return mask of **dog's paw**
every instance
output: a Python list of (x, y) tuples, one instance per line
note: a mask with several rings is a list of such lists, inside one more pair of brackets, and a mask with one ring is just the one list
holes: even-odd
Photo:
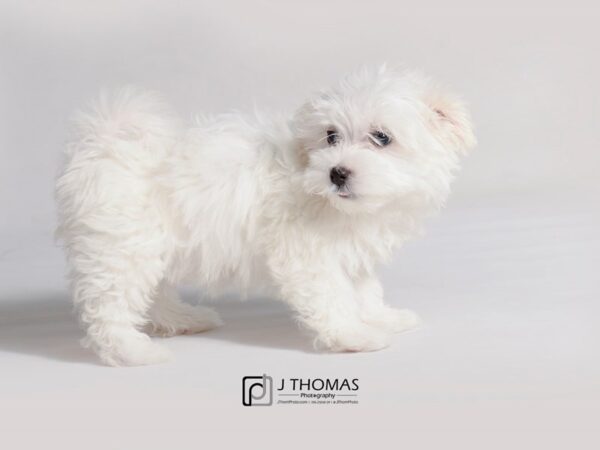
[(340, 326), (320, 332), (315, 341), (315, 345), (317, 349), (326, 349), (335, 352), (366, 352), (380, 350), (390, 345), (392, 335), (360, 322)]
[(171, 354), (170, 350), (162, 345), (153, 342), (148, 336), (143, 337), (138, 337), (121, 341), (107, 348), (99, 349), (97, 352), (104, 363), (111, 366), (135, 366), (157, 364), (166, 362), (171, 359)]
[(161, 311), (161, 314), (156, 316), (148, 326), (147, 330), (151, 335), (163, 337), (170, 337), (185, 334), (196, 334), (216, 328), (224, 324), (217, 312), (210, 308), (199, 306), (193, 306), (185, 304), (180, 304), (176, 310), (165, 311)]
[(421, 326), (422, 322), (418, 315), (412, 311), (407, 309), (396, 309), (387, 307), (376, 311), (363, 315), (363, 321), (375, 327), (393, 333), (401, 333), (417, 329)]

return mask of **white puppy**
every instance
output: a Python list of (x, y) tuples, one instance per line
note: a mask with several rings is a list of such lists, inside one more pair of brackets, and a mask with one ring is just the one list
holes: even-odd
[(392, 250), (417, 233), (423, 218), (443, 205), (461, 153), (475, 144), (468, 113), (463, 104), (420, 75), (382, 69), (361, 71), (346, 78), (335, 88), (317, 93), (290, 118), (270, 120), (229, 115), (201, 119), (185, 130), (153, 94), (130, 89), (122, 90), (110, 100), (102, 96), (91, 111), (77, 116), (75, 137), (67, 147), (67, 164), (57, 183), (59, 230), (68, 258), (74, 301), (86, 333), (84, 344), (92, 347), (104, 362), (111, 365), (135, 365), (162, 362), (170, 352), (143, 332), (164, 336), (205, 331), (222, 324), (214, 310), (191, 306), (178, 299), (176, 284), (190, 280), (211, 295), (233, 286), (242, 293), (265, 289), (284, 300), (295, 310), (301, 323), (314, 333), (317, 346), (335, 351), (373, 351), (389, 345), (391, 334), (411, 329), (419, 323), (415, 313), (386, 306), (375, 270), (377, 263), (388, 259)]

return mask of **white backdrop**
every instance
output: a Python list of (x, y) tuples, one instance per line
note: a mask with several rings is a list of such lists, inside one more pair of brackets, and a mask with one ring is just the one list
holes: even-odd
[[(546, 442), (592, 442), (591, 418), (598, 410), (597, 325), (599, 286), (597, 280), (600, 170), (600, 40), (598, 7), (577, 2), (521, 1), (486, 7), (475, 1), (431, 2), (306, 0), (301, 2), (255, 0), (185, 1), (31, 1), (0, 1), (0, 372), (22, 383), (8, 400), (26, 416), (36, 407), (49, 408), (57, 395), (71, 408), (53, 416), (52, 428), (68, 422), (89, 431), (79, 407), (99, 401), (107, 417), (118, 417), (103, 393), (115, 392), (142, 406), (159, 391), (172, 395), (163, 406), (184, 411), (165, 426), (164, 442), (174, 442), (178, 427), (194, 429), (189, 416), (218, 417), (223, 428), (230, 419), (242, 424), (248, 417), (226, 409), (231, 395), (237, 403), (238, 376), (261, 370), (281, 371), (281, 360), (299, 372), (359, 371), (378, 400), (365, 394), (369, 415), (342, 411), (329, 429), (341, 429), (344, 423), (369, 429), (401, 430), (393, 417), (404, 420), (417, 442), (426, 440), (418, 430), (443, 429), (472, 435), (511, 430), (532, 438), (534, 431), (553, 437)], [(430, 331), (401, 338), (392, 351), (364, 356), (289, 356), (289, 349), (270, 348), (268, 334), (299, 346), (286, 328), (260, 323), (268, 337), (261, 340), (242, 318), (252, 310), (243, 305), (241, 314), (206, 344), (214, 356), (219, 352), (227, 369), (203, 372), (203, 340), (172, 340), (180, 365), (134, 372), (104, 372), (76, 348), (78, 332), (68, 313), (61, 255), (51, 241), (54, 219), (53, 186), (69, 114), (105, 87), (133, 83), (162, 91), (182, 114), (239, 110), (291, 111), (310, 93), (360, 65), (385, 62), (417, 68), (452, 87), (470, 103), (480, 145), (466, 160), (447, 210), (432, 224), (427, 238), (411, 245), (384, 274), (389, 298), (423, 312)], [(40, 387), (41, 398), (24, 395), (30, 385), (45, 386), (40, 379), (22, 374), (48, 372), (59, 387)], [(292, 430), (292, 422), (316, 415), (313, 409), (285, 421), (285, 416), (268, 416), (282, 430)], [(287, 324), (286, 311), (264, 307), (266, 314), (278, 324)], [(12, 431), (40, 424), (15, 414)], [(176, 393), (164, 387), (193, 376), (204, 388), (189, 381)], [(148, 388), (126, 397), (143, 373)], [(58, 381), (76, 379), (92, 379), (93, 389)], [(210, 405), (186, 410), (185, 400), (194, 391), (195, 403)], [(254, 354), (258, 359), (239, 359), (239, 354)], [(134, 426), (143, 431), (148, 422), (140, 420)], [(112, 430), (129, 430), (114, 422)]]

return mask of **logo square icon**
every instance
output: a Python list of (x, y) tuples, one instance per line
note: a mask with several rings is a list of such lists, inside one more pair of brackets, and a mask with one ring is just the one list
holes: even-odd
[(273, 398), (273, 378), (264, 374), (261, 376), (245, 376), (242, 380), (243, 395), (242, 402), (244, 406), (268, 406), (272, 405)]

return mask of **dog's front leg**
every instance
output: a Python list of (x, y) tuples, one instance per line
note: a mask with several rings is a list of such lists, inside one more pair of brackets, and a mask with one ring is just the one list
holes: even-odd
[(421, 322), (417, 314), (409, 310), (392, 308), (385, 303), (383, 299), (383, 287), (377, 278), (373, 275), (365, 275), (354, 280), (355, 290), (360, 310), (360, 315), (362, 320), (367, 323), (382, 330), (395, 333), (409, 331), (418, 327)]
[(278, 276), (284, 300), (296, 311), (302, 324), (307, 328), (316, 333), (315, 346), (335, 351), (373, 351), (389, 346), (391, 333), (373, 326), (361, 319), (359, 305), (356, 300), (356, 295), (354, 283), (337, 264), (326, 264), (323, 260), (295, 268), (278, 268)]

